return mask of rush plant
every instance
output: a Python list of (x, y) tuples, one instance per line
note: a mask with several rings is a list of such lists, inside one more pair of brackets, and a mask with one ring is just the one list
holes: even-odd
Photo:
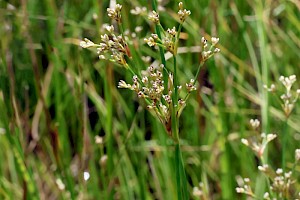
[[(180, 146), (180, 132), (179, 128), (180, 116), (192, 91), (197, 91), (197, 82), (199, 74), (201, 68), (208, 59), (221, 50), (215, 46), (219, 43), (219, 38), (211, 37), (209, 42), (202, 36), (201, 43), (201, 58), (195, 75), (193, 79), (188, 80), (184, 86), (180, 85), (178, 81), (177, 65), (178, 49), (180, 42), (180, 36), (183, 24), (191, 13), (189, 10), (185, 9), (181, 1), (178, 5), (179, 9), (177, 13), (177, 17), (179, 23), (177, 27), (167, 28), (163, 27), (160, 22), (160, 17), (157, 11), (155, 1), (152, 1), (153, 9), (147, 17), (152, 22), (155, 27), (155, 33), (152, 33), (150, 37), (144, 39), (145, 43), (151, 47), (156, 49), (161, 56), (161, 64), (155, 66), (151, 65), (142, 71), (137, 71), (138, 67), (131, 55), (129, 46), (132, 42), (128, 41), (124, 34), (121, 13), (122, 5), (116, 4), (114, 8), (108, 8), (107, 11), (109, 17), (116, 22), (117, 27), (108, 24), (105, 28), (107, 33), (101, 36), (101, 42), (97, 44), (86, 38), (79, 45), (84, 48), (96, 48), (100, 60), (108, 60), (122, 67), (132, 75), (132, 83), (128, 83), (123, 80), (119, 80), (118, 88), (128, 89), (134, 91), (138, 97), (146, 103), (146, 107), (152, 114), (158, 118), (165, 128), (165, 132), (173, 141), (175, 150), (174, 153), (175, 162), (174, 166), (176, 174), (177, 190), (178, 199), (189, 199), (189, 193), (187, 187), (187, 182), (185, 173), (185, 169)], [(173, 63), (167, 63), (165, 57), (165, 52), (171, 53), (173, 59)]]

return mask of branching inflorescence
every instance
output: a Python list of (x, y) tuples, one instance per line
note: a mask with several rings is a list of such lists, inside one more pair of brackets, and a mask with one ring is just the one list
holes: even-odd
[[(162, 33), (161, 38), (157, 33), (153, 33), (150, 37), (144, 39), (145, 43), (152, 47), (160, 47), (174, 55), (174, 71), (168, 70), (167, 66), (162, 64), (158, 66), (149, 66), (147, 70), (143, 73), (138, 73), (134, 72), (133, 68), (126, 60), (132, 58), (128, 47), (128, 43), (125, 39), (122, 26), (121, 17), (121, 12), (122, 6), (118, 4), (113, 8), (108, 8), (107, 11), (109, 17), (117, 22), (121, 34), (117, 34), (113, 25), (106, 26), (107, 33), (101, 35), (101, 41), (98, 45), (86, 38), (79, 44), (82, 48), (97, 48), (97, 53), (100, 59), (103, 59), (111, 61), (124, 67), (130, 71), (133, 76), (131, 85), (123, 80), (119, 80), (118, 88), (122, 88), (129, 89), (135, 92), (139, 98), (144, 99), (147, 104), (147, 108), (158, 117), (158, 118), (165, 127), (169, 135), (172, 136), (171, 126), (172, 122), (172, 112), (174, 111), (173, 116), (178, 119), (185, 105), (190, 93), (196, 89), (196, 83), (200, 68), (204, 63), (209, 58), (220, 51), (216, 46), (220, 38), (212, 37), (210, 46), (204, 36), (201, 40), (202, 51), (200, 64), (195, 78), (186, 83), (186, 91), (187, 95), (183, 98), (179, 97), (182, 86), (178, 84), (176, 70), (176, 58), (180, 32), (182, 28), (182, 25), (191, 13), (190, 11), (183, 8), (183, 4), (181, 1), (179, 4), (178, 18), (179, 24), (177, 31), (175, 27), (165, 29), (161, 26), (158, 12), (152, 10), (147, 18), (159, 28), (159, 32)], [(146, 9), (144, 8), (134, 8), (131, 13), (137, 15), (145, 13)], [(167, 72), (165, 75), (163, 71)], [(165, 83), (166, 79), (168, 83)]]
[[(263, 157), (264, 153), (269, 142), (275, 139), (278, 136), (275, 134), (267, 134), (264, 133), (260, 134), (255, 134), (250, 138), (242, 138), (241, 141), (243, 144), (251, 148), (251, 149), (256, 155), (260, 160), (262, 164), (258, 166), (258, 170), (266, 176), (269, 181), (269, 186), (264, 194), (263, 199), (267, 200), (284, 199), (299, 198), (300, 194), (295, 193), (292, 186), (295, 182), (292, 176), (295, 172), (294, 171), (295, 165), (299, 164), (300, 158), (300, 149), (295, 149), (295, 157), (294, 166), (291, 171), (285, 171), (281, 168), (278, 168), (275, 172), (266, 162)], [(251, 188), (251, 182), (249, 178), (245, 178), (242, 180), (238, 181), (239, 185), (240, 186), (236, 188), (236, 192), (245, 194), (255, 199), (259, 199), (255, 194)], [(257, 132), (260, 125), (260, 121), (256, 119), (251, 119), (250, 124), (253, 130)]]

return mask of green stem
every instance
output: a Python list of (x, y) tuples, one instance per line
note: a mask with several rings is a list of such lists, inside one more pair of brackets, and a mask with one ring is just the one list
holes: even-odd
[(188, 195), (187, 184), (186, 176), (185, 172), (184, 167), (180, 145), (178, 142), (175, 146), (175, 162), (176, 174), (177, 192), (178, 200), (187, 200), (189, 199)]
[(177, 51), (179, 38), (182, 27), (182, 24), (179, 24), (179, 25), (176, 36), (175, 41), (175, 43), (174, 54), (177, 55)]
[[(174, 94), (174, 104), (173, 104), (176, 111), (177, 112), (178, 94), (178, 86), (177, 71), (177, 62), (175, 54), (173, 57), (174, 72), (173, 77)], [(176, 116), (177, 118), (177, 114), (176, 112)]]
[[(113, 157), (114, 151), (113, 146), (114, 142), (113, 131), (113, 115), (112, 86), (112, 77), (111, 66), (108, 66), (108, 68), (106, 68), (106, 73), (105, 71), (106, 78), (104, 78), (104, 94), (106, 105), (107, 111), (106, 120), (106, 124), (105, 128), (106, 134), (107, 144), (106, 144), (108, 159), (108, 168), (107, 166), (109, 178), (112, 179), (114, 175), (113, 173), (114, 165), (113, 161), (114, 155)], [(108, 199), (113, 199), (113, 192), (111, 191), (109, 192), (108, 193)]]
[(289, 130), (288, 132), (289, 129), (288, 126), (288, 118), (286, 118), (283, 129), (282, 134), (282, 169), (285, 170), (286, 164), (286, 158), (287, 142)]
[(177, 70), (177, 66), (176, 55), (174, 55), (173, 58), (173, 64), (174, 68), (173, 75), (173, 81), (174, 93), (172, 96), (172, 102), (171, 125), (172, 135), (175, 141), (175, 164), (177, 192), (178, 200), (185, 200), (189, 199), (188, 195), (187, 184), (186, 176), (184, 167), (183, 160), (180, 148), (179, 130), (179, 126), (178, 105), (178, 87)]
[[(198, 79), (200, 73), (200, 69), (201, 69), (205, 62), (201, 61), (198, 67), (194, 80), (195, 80), (194, 85), (195, 85)], [(188, 95), (187, 93), (184, 99), (185, 103), (189, 97), (191, 93), (189, 91)]]

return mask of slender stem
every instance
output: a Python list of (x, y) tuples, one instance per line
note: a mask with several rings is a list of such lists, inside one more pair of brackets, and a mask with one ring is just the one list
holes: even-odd
[(284, 127), (282, 133), (282, 169), (285, 170), (286, 162), (285, 163), (286, 159), (287, 142), (289, 130), (288, 125), (288, 118), (286, 118), (284, 125)]
[[(177, 64), (176, 57), (174, 54), (173, 59), (174, 71), (173, 78), (174, 94), (174, 105), (175, 107), (173, 108), (177, 108), (174, 110), (177, 110), (178, 96), (178, 85), (177, 70)], [(177, 113), (176, 116), (177, 118)]]
[[(194, 85), (195, 85), (198, 79), (199, 73), (200, 75), (200, 70), (204, 64), (206, 62), (201, 61), (198, 67), (194, 80), (195, 80)], [(191, 93), (189, 91), (188, 95), (187, 93), (184, 99), (185, 103), (189, 97)]]
[(175, 43), (174, 54), (177, 55), (177, 51), (179, 38), (182, 27), (182, 23), (180, 24), (179, 25), (176, 36), (175, 41)]
[(176, 173), (177, 191), (178, 200), (182, 200), (181, 199), (185, 200), (189, 199), (188, 195), (187, 184), (186, 176), (183, 161), (182, 154), (180, 149), (179, 128), (178, 104), (178, 82), (177, 69), (177, 65), (176, 54), (174, 54), (173, 57), (173, 81), (174, 93), (172, 96), (172, 102), (171, 125), (172, 135), (175, 141), (175, 169)]
[(175, 166), (176, 174), (177, 192), (178, 200), (188, 200), (189, 198), (187, 187), (187, 183), (186, 176), (184, 168), (183, 160), (181, 151), (179, 142), (175, 146)]

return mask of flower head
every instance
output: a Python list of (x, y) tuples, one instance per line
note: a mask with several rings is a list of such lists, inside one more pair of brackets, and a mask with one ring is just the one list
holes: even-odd
[(121, 21), (121, 13), (122, 5), (118, 4), (116, 4), (115, 8), (107, 8), (107, 11), (108, 15), (110, 18), (116, 20), (119, 24)]
[(180, 23), (183, 23), (186, 19), (191, 13), (191, 11), (189, 10), (184, 9), (183, 7), (183, 3), (181, 1), (178, 6), (179, 6), (178, 17), (179, 15)]
[(160, 23), (159, 22), (159, 15), (156, 11), (152, 11), (148, 16), (148, 19), (156, 24)]

